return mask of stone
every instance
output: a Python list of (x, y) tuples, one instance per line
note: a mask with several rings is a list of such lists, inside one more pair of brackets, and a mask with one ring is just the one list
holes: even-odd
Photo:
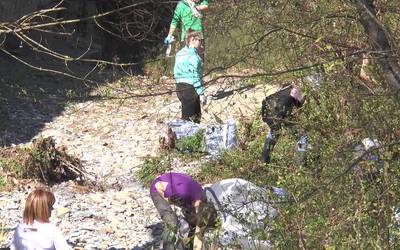
[(56, 216), (59, 217), (61, 217), (71, 212), (69, 208), (63, 207), (59, 207), (61, 208), (57, 208), (56, 212)]

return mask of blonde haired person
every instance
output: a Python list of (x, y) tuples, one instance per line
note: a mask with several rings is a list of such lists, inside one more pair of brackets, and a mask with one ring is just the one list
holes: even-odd
[(16, 229), (10, 246), (11, 250), (34, 249), (42, 249), (46, 250), (55, 249), (71, 249), (64, 238), (60, 230), (53, 224), (49, 220), (53, 206), (55, 202), (55, 198), (53, 193), (44, 189), (36, 189), (28, 195), (23, 214), (23, 222), (18, 225)]

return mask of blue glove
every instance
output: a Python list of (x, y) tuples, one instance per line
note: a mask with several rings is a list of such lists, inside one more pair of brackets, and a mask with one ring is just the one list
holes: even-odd
[(168, 35), (164, 40), (164, 44), (167, 45), (172, 43), (172, 41), (173, 43), (175, 39), (174, 38), (172, 35)]

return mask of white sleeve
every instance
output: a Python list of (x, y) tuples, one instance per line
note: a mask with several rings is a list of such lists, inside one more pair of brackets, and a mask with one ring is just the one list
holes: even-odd
[(54, 240), (54, 246), (56, 250), (67, 250), (71, 249), (71, 246), (68, 245), (61, 231), (56, 227), (55, 226), (54, 233), (54, 237), (53, 242)]
[(17, 241), (16, 238), (20, 237), (18, 236), (18, 232), (19, 224), (16, 228), (14, 233), (9, 247), (10, 247), (10, 250), (16, 250), (18, 249), (17, 245)]
[(10, 247), (10, 250), (16, 250), (17, 249), (15, 245), (15, 232), (13, 236), (9, 247)]

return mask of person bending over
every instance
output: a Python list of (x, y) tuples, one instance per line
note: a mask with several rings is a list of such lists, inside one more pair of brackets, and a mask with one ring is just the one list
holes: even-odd
[[(173, 234), (176, 234), (179, 229), (179, 223), (177, 214), (172, 209), (171, 204), (180, 207), (186, 221), (189, 225), (189, 231), (188, 238), (193, 241), (195, 230), (200, 231), (197, 227), (201, 224), (208, 224), (201, 220), (200, 215), (204, 210), (210, 210), (210, 208), (204, 209), (204, 207), (207, 203), (204, 195), (202, 186), (190, 176), (182, 173), (168, 172), (159, 176), (152, 181), (150, 189), (150, 195), (159, 214), (164, 223), (164, 230)], [(185, 244), (178, 238), (176, 245), (169, 236), (170, 235), (164, 233), (163, 240), (163, 249), (186, 249), (185, 246), (192, 244)]]
[[(265, 140), (261, 159), (263, 163), (270, 163), (270, 156), (276, 143), (279, 138), (282, 126), (290, 126), (291, 124), (286, 120), (291, 118), (293, 108), (297, 108), (302, 106), (304, 98), (299, 86), (292, 85), (294, 86), (288, 86), (283, 88), (271, 96), (267, 96), (262, 102), (261, 112), (262, 114), (262, 119), (270, 128)], [(300, 162), (304, 161), (304, 155), (307, 144), (307, 135), (302, 132), (297, 146), (297, 150), (301, 155), (299, 160)]]

